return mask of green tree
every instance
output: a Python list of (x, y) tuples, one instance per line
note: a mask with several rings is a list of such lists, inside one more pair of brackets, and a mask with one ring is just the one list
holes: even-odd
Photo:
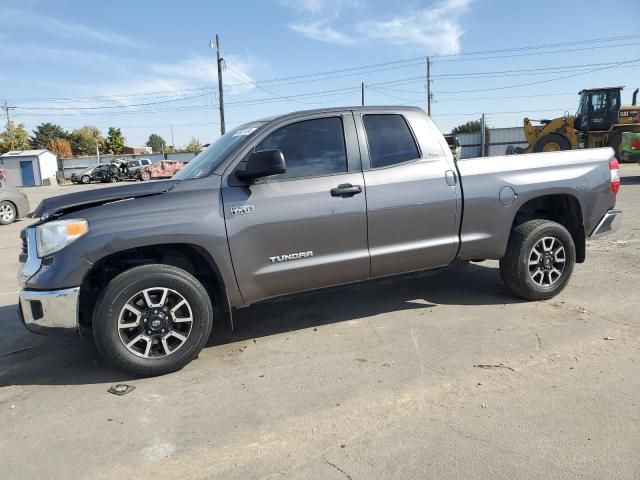
[(52, 138), (46, 146), (47, 149), (56, 154), (58, 158), (69, 158), (72, 156), (72, 152), (71, 145), (68, 139), (64, 138)]
[(146, 141), (146, 146), (151, 147), (153, 152), (154, 153), (158, 153), (166, 150), (166, 143), (164, 139), (158, 134), (152, 133), (149, 137), (147, 143)]
[(83, 127), (72, 131), (70, 140), (73, 151), (75, 155), (87, 155), (94, 154), (96, 150), (96, 147), (101, 148), (104, 144), (104, 139), (99, 129), (93, 126), (87, 125)]
[(49, 142), (54, 139), (69, 139), (69, 133), (59, 125), (58, 125), (47, 122), (39, 125), (32, 131), (31, 143), (33, 148), (40, 149), (48, 148)]
[(467, 122), (452, 129), (451, 134), (467, 133), (481, 132), (481, 120), (473, 120)]
[(193, 136), (190, 142), (185, 148), (186, 151), (191, 152), (199, 153), (202, 149), (202, 145), (199, 140), (194, 137)]
[(0, 153), (4, 153), (13, 150), (27, 150), (31, 148), (29, 136), (24, 124), (16, 124), (12, 121), (9, 121), (5, 129), (0, 135)]
[(113, 127), (109, 127), (108, 133), (105, 142), (105, 147), (108, 153), (117, 155), (121, 154), (124, 150), (125, 144), (125, 140), (120, 128)]

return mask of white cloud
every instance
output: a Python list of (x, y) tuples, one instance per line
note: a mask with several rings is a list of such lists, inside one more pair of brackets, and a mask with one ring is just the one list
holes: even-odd
[(357, 7), (361, 4), (361, 0), (279, 0), (279, 2), (283, 7), (291, 9), (299, 13), (308, 14), (316, 14), (333, 12), (335, 15), (339, 15), (340, 11), (345, 8)]
[(322, 21), (315, 21), (317, 22), (299, 23), (290, 25), (290, 28), (295, 31), (304, 35), (309, 38), (329, 43), (340, 44), (350, 44), (354, 41), (351, 37), (344, 33), (337, 31), (326, 22)]
[[(437, 54), (455, 54), (460, 52), (460, 40), (464, 32), (460, 24), (460, 17), (467, 11), (472, 0), (442, 0), (431, 7), (409, 10), (402, 14), (398, 14), (389, 18), (376, 19), (372, 18), (357, 20), (350, 18), (348, 23), (355, 24), (352, 31), (340, 30), (335, 25), (339, 20), (341, 9), (348, 7), (361, 7), (364, 0), (350, 0), (346, 2), (337, 2), (337, 0), (280, 0), (281, 4), (291, 8), (305, 18), (290, 25), (291, 29), (308, 37), (320, 41), (344, 45), (373, 40), (380, 40), (395, 45), (418, 47)], [(351, 17), (362, 14), (367, 10), (360, 8)]]
[(10, 29), (18, 26), (22, 31), (32, 29), (39, 31), (44, 31), (52, 35), (67, 38), (73, 38), (100, 42), (116, 46), (137, 47), (141, 46), (139, 43), (124, 35), (116, 32), (96, 28), (76, 22), (69, 23), (53, 18), (40, 15), (30, 12), (14, 9), (5, 9), (0, 11), (0, 24), (6, 29)]
[(460, 15), (467, 11), (471, 0), (446, 0), (430, 8), (424, 8), (406, 15), (397, 16), (387, 20), (372, 20), (359, 23), (356, 27), (357, 31), (368, 37), (384, 40), (396, 45), (412, 45), (424, 48), (431, 52), (439, 54), (455, 54), (460, 52), (460, 39), (464, 32), (460, 25)]

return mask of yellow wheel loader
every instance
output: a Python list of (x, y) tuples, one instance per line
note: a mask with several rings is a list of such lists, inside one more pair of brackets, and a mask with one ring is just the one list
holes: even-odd
[(591, 148), (607, 146), (614, 148), (617, 157), (620, 158), (620, 146), (623, 132), (640, 132), (640, 108), (637, 104), (638, 88), (633, 93), (632, 104), (627, 106), (621, 106), (621, 93), (623, 86), (586, 89), (579, 92), (580, 98), (579, 108), (575, 116), (568, 115), (550, 120), (541, 120), (536, 122), (540, 125), (533, 125), (530, 119), (524, 118), (524, 131), (528, 146), (523, 148), (509, 146), (506, 154), (556, 151), (583, 148)]

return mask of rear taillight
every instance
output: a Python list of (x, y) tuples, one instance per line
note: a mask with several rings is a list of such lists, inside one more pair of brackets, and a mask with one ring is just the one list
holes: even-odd
[(631, 148), (635, 150), (640, 149), (640, 139), (637, 138), (633, 138), (631, 141)]
[(609, 164), (610, 172), (610, 186), (613, 193), (617, 194), (620, 188), (620, 180), (619, 165), (618, 161), (615, 157), (610, 160)]

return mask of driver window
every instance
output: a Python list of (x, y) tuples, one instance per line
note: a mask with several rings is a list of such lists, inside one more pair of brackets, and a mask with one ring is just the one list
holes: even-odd
[(328, 117), (298, 122), (287, 125), (273, 132), (256, 146), (255, 151), (278, 149), (283, 153), (286, 165), (286, 173), (279, 175), (274, 175), (269, 179), (286, 179), (326, 175), (347, 172), (347, 159), (343, 127), (341, 117)]

